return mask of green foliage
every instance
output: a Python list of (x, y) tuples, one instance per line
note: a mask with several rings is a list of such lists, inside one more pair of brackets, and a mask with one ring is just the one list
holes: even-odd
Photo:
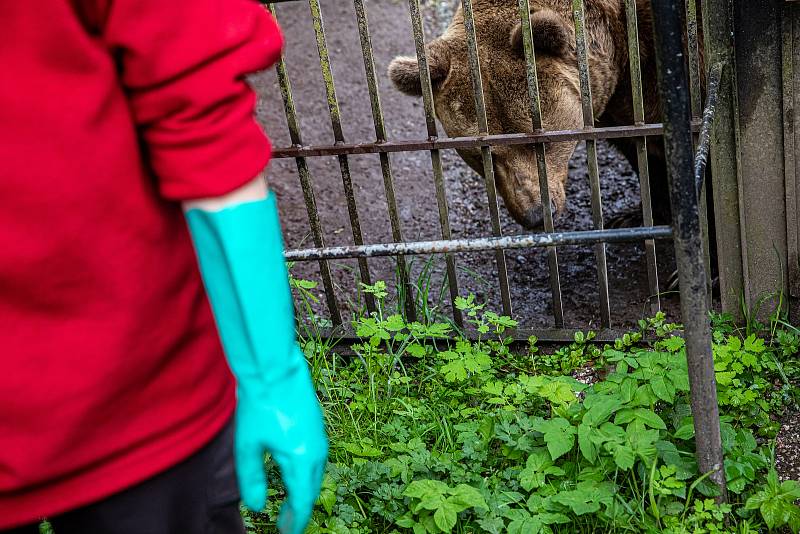
[(776, 471), (772, 467), (768, 473), (766, 485), (750, 497), (746, 503), (746, 509), (759, 511), (765, 523), (770, 530), (787, 525), (794, 532), (800, 531), (800, 509), (795, 503), (800, 497), (800, 483), (790, 480), (780, 483)]
[[(741, 337), (728, 320), (713, 317), (715, 364), (722, 417), (721, 422), (730, 504), (716, 505), (708, 473), (699, 473), (694, 456), (694, 436), (684, 344), (679, 325), (668, 322), (663, 314), (639, 323), (640, 328), (601, 348), (592, 333), (578, 334), (572, 342), (544, 355), (533, 337), (525, 355), (511, 354), (509, 332), (517, 323), (489, 311), (471, 295), (456, 301), (474, 335), (469, 338), (446, 323), (405, 321), (401, 315), (385, 312), (386, 285), (380, 283), (362, 288), (376, 297), (378, 312), (353, 322), (363, 341), (353, 347), (356, 357), (343, 358), (317, 341), (305, 345), (325, 410), (331, 441), (330, 462), (309, 533), (507, 533), (656, 532), (676, 533), (755, 532), (787, 526), (795, 533), (800, 525), (800, 484), (777, 481), (768, 447), (778, 429), (777, 418), (796, 396), (790, 378), (800, 375), (797, 363), (800, 334), (786, 327), (767, 339), (753, 332)], [(283, 488), (273, 487), (267, 512), (248, 516), (252, 532), (273, 532)], [(573, 371), (592, 368), (601, 379), (587, 386), (570, 376)], [(272, 482), (280, 480), (275, 466), (270, 463)]]

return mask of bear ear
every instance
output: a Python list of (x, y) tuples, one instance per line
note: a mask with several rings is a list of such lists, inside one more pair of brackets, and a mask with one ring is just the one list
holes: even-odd
[[(390, 64), (388, 70), (389, 77), (398, 90), (410, 96), (421, 96), (422, 92), (418, 62), (415, 57), (397, 56)], [(436, 88), (446, 78), (450, 68), (449, 59), (441, 47), (429, 46), (427, 50), (427, 56), (432, 86)]]
[[(572, 44), (572, 29), (562, 17), (550, 9), (542, 9), (532, 14), (530, 18), (533, 44), (536, 53), (544, 53), (559, 56), (566, 55)], [(524, 58), (524, 47), (521, 24), (517, 23), (511, 32), (510, 40), (512, 48)]]

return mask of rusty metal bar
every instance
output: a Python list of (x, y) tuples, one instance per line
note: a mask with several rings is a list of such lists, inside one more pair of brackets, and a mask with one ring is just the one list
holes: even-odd
[[(554, 328), (518, 328), (509, 330), (503, 333), (518, 343), (526, 343), (531, 336), (536, 336), (539, 346), (549, 343), (560, 344), (569, 344), (574, 342), (576, 331), (586, 332), (586, 329)], [(340, 356), (348, 356), (347, 349), (353, 345), (364, 342), (363, 337), (359, 337), (352, 326), (346, 325), (336, 329), (323, 328), (319, 330), (322, 337), (336, 340), (337, 352)], [(596, 335), (589, 343), (602, 346), (604, 344), (613, 344), (617, 339), (621, 339), (628, 331), (620, 329), (598, 329), (593, 331)], [(475, 342), (481, 335), (475, 329), (469, 328), (462, 331), (463, 336)], [(646, 336), (643, 341), (650, 342), (657, 341)], [(485, 340), (485, 334), (480, 338)]]
[[(469, 60), (479, 132), (482, 135), (488, 135), (489, 130), (484, 98), (479, 55), (472, 3), (472, 0), (461, 0), (463, 11)], [(499, 211), (492, 153), (490, 146), (481, 146), (481, 154), (493, 235), (498, 236), (502, 235), (499, 216)], [(513, 316), (505, 253), (498, 249), (495, 256), (498, 273), (503, 311), (504, 315)]]
[(699, 44), (698, 37), (698, 27), (697, 0), (685, 0), (687, 41), (691, 105), (691, 115), (694, 120), (699, 119), (703, 111), (702, 105), (701, 77)]
[(695, 183), (701, 203), (700, 209), (703, 210), (701, 194), (705, 180), (705, 174), (710, 146), (711, 130), (715, 113), (720, 82), (724, 65), (719, 62), (710, 68), (707, 85), (707, 95), (706, 104), (703, 111), (703, 116), (701, 129), (699, 134), (698, 145), (695, 155), (694, 166), (694, 173)]
[(711, 473), (710, 478), (719, 488), (721, 502), (727, 499), (716, 385), (706, 293), (706, 274), (703, 261), (698, 199), (692, 169), (693, 159), (690, 106), (687, 84), (687, 73), (681, 40), (683, 11), (673, 0), (653, 0), (654, 28), (659, 90), (664, 117), (666, 158), (670, 180), (670, 192), (676, 255), (679, 271), (682, 319), (685, 327), (686, 349), (698, 468), (701, 473)]
[[(313, 23), (320, 60), (320, 65), (325, 86), (330, 118), (334, 136), (336, 142), (344, 142), (344, 137), (339, 106), (327, 46), (323, 19), (318, 0), (308, 0)], [(358, 245), (363, 244), (363, 239), (347, 155), (338, 155), (338, 159), (354, 243)], [(358, 263), (361, 282), (365, 284), (371, 284), (371, 278), (368, 265), (365, 259), (359, 259)], [(376, 310), (375, 299), (371, 293), (363, 293), (367, 309), (371, 313)]]
[[(638, 31), (638, 20), (636, 0), (625, 0), (629, 60), (631, 80), (634, 123), (638, 126), (644, 125), (645, 119)], [(650, 186), (647, 140), (644, 135), (635, 139), (642, 208), (643, 222), (645, 226), (653, 226), (652, 204)], [(650, 298), (651, 313), (655, 315), (661, 308), (655, 241), (646, 239), (645, 244), (646, 260)]]
[[(448, 240), (452, 238), (440, 149), (435, 146), (438, 136), (434, 110), (432, 85), (430, 77), (430, 70), (425, 49), (425, 40), (419, 0), (408, 0), (409, 9), (421, 83), (422, 95), (428, 138), (428, 142), (434, 145), (420, 149), (430, 151), (441, 233), (443, 239)], [(457, 326), (463, 327), (463, 317), (461, 312), (455, 304), (459, 294), (455, 258), (453, 254), (445, 254), (445, 260), (453, 319)]]
[[(317, 210), (311, 175), (304, 157), (300, 156), (295, 158), (304, 198), (312, 236), (315, 246), (320, 248), (325, 247), (323, 233)], [(292, 94), (291, 86), (286, 67), (284, 56), (282, 54), (276, 69), (291, 141), (294, 145), (302, 145), (302, 137)], [(335, 294), (330, 268), (328, 261), (321, 259), (319, 265), (327, 305), (333, 325), (338, 326), (342, 324), (342, 320)], [(274, 5), (268, 5), (267, 8), (273, 17), (276, 17)]]
[[(800, 50), (800, 14), (796, 5), (788, 4), (783, 7), (783, 47), (782, 52), (783, 74), (783, 104), (785, 179), (787, 214), (787, 238), (789, 293), (792, 298), (800, 297), (800, 181), (798, 177), (798, 149), (800, 149), (798, 121), (800, 117), (796, 110), (796, 96), (800, 90), (800, 79), (797, 75), (796, 63), (797, 55)], [(800, 323), (800, 317), (790, 316), (790, 320)]]
[[(387, 137), (385, 123), (381, 103), (376, 72), (371, 38), (366, 10), (364, 4), (364, 0), (354, 0), (354, 4), (362, 51), (376, 137), (376, 143), (386, 142)], [(402, 242), (403, 238), (396, 198), (391, 165), (388, 153), (380, 153), (379, 155), (390, 222), (394, 242)], [(405, 296), (404, 309), (408, 321), (416, 321), (416, 301), (413, 288), (409, 281), (409, 269), (404, 257), (396, 257), (399, 282)]]
[(482, 251), (576, 245), (599, 243), (615, 243), (640, 241), (644, 239), (669, 239), (674, 233), (669, 226), (648, 227), (564, 232), (523, 234), (511, 236), (496, 236), (492, 237), (377, 244), (356, 246), (344, 246), (286, 251), (285, 256), (287, 261), (307, 261), (323, 259), (339, 259), (395, 256), (399, 254), (410, 255), (474, 252)]
[[(594, 127), (594, 116), (585, 27), (584, 0), (573, 0), (572, 4), (576, 37), (578, 64), (584, 127)], [(588, 170), (591, 189), (592, 219), (595, 230), (600, 230), (604, 228), (596, 141), (592, 139), (586, 139), (586, 146)], [(602, 327), (610, 328), (611, 321), (606, 253), (606, 244), (599, 243), (594, 246), (597, 264), (600, 314)]]
[[(536, 59), (531, 30), (529, 0), (519, 0), (520, 19), (526, 63), (526, 69), (532, 125), (532, 132), (543, 131), (538, 81), (538, 75), (536, 67)], [(544, 142), (534, 145), (536, 153), (538, 174), (545, 233), (554, 233), (554, 225), (547, 173), (545, 147)], [(558, 256), (556, 247), (549, 247), (547, 251), (555, 327), (563, 327), (564, 323), (560, 279), (558, 268)]]
[[(575, 130), (547, 131), (528, 133), (499, 134), (446, 138), (437, 138), (435, 132), (431, 138), (423, 140), (399, 140), (380, 143), (369, 142), (363, 143), (339, 143), (328, 145), (294, 145), (273, 150), (273, 158), (285, 158), (327, 156), (346, 154), (353, 155), (438, 150), (492, 146), (524, 145), (528, 144), (621, 138), (641, 136), (662, 136), (664, 127), (659, 123), (638, 125), (605, 127), (599, 128), (589, 127)], [(697, 121), (692, 124), (693, 131), (699, 131), (701, 122)]]

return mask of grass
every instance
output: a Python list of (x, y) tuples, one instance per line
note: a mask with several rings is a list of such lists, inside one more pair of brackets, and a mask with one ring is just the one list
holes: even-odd
[[(800, 331), (777, 312), (766, 325), (751, 316), (743, 329), (724, 316), (712, 316), (714, 349), (730, 501), (722, 506), (715, 502), (715, 486), (696, 467), (684, 348), (679, 326), (659, 315), (610, 345), (598, 346), (590, 333), (578, 334), (571, 343), (550, 352), (541, 350), (534, 338), (522, 354), (511, 354), (508, 332), (516, 322), (489, 311), (471, 295), (456, 302), (478, 339), (469, 340), (449, 322), (440, 320), (441, 298), (423, 269), (416, 283), (417, 304), (435, 303), (419, 314), (420, 322), (407, 323), (399, 313), (398, 303), (389, 303), (385, 283), (363, 287), (379, 303), (376, 314), (354, 313), (353, 324), (363, 342), (351, 348), (355, 356), (343, 356), (335, 342), (322, 338), (312, 324), (303, 330), (303, 342), (325, 411), (331, 442), (330, 462), (309, 533), (564, 532), (759, 532), (800, 529), (800, 509), (793, 504), (800, 494), (797, 482), (778, 482), (772, 450), (782, 413), (796, 406)], [(245, 514), (250, 532), (274, 532), (276, 515), (283, 493), (275, 467), (269, 463), (272, 497), (264, 514)], [(300, 303), (312, 298), (313, 283), (293, 281)], [(571, 376), (577, 369), (598, 379), (588, 385)]]
[[(800, 328), (787, 322), (781, 297), (768, 322), (757, 320), (766, 299), (759, 300), (740, 328), (726, 315), (712, 315), (711, 320), (729, 502), (719, 505), (708, 473), (699, 472), (694, 457), (694, 440), (682, 330), (659, 313), (611, 344), (599, 346), (592, 332), (578, 333), (571, 343), (546, 351), (532, 337), (523, 353), (511, 353), (509, 331), (517, 323), (487, 309), (471, 295), (456, 301), (473, 335), (469, 338), (444, 316), (446, 279), (435, 289), (430, 261), (421, 265), (413, 282), (419, 322), (407, 322), (400, 314), (409, 295), (403, 292), (391, 303), (385, 282), (363, 287), (352, 307), (352, 325), (364, 342), (346, 349), (324, 334), (332, 325), (314, 315), (316, 283), (291, 279), (300, 311), (309, 319), (300, 325), (300, 335), (324, 409), (331, 442), (329, 466), (308, 532), (321, 534), (404, 533), (583, 533), (606, 532), (713, 533), (798, 532), (800, 528), (800, 483), (779, 481), (774, 465), (774, 441), (784, 412), (797, 409), (800, 370)], [(243, 513), (249, 534), (276, 533), (275, 521), (284, 493), (276, 466), (268, 460), (270, 499), (264, 514)], [(364, 310), (363, 293), (371, 293), (379, 308), (371, 315)], [(580, 383), (572, 375), (591, 378)], [(41, 533), (53, 534), (45, 523)]]

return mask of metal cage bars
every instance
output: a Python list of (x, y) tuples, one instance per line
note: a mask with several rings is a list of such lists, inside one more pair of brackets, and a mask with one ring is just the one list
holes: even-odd
[[(699, 58), (690, 51), (697, 48), (695, 0), (688, 0), (684, 14), (671, 0), (652, 0), (653, 10), (659, 22), (655, 30), (659, 90), (664, 108), (664, 134), (669, 176), (673, 227), (649, 227), (621, 230), (604, 230), (594, 143), (610, 129), (594, 129), (584, 24), (583, 0), (573, 0), (585, 128), (579, 132), (562, 132), (562, 138), (586, 140), (587, 144), (595, 230), (579, 232), (533, 234), (503, 237), (500, 233), (490, 147), (493, 141), (536, 145), (537, 161), (544, 161), (543, 145), (548, 134), (537, 132), (541, 125), (537, 90), (530, 87), (536, 83), (535, 60), (529, 26), (525, 26), (528, 0), (519, 0), (531, 101), (532, 134), (489, 136), (479, 70), (479, 62), (471, 0), (461, 0), (467, 20), (467, 36), (481, 136), (454, 141), (482, 147), (494, 237), (453, 240), (444, 232), (449, 226), (443, 194), (439, 199), (443, 236), (441, 241), (404, 243), (398, 238), (401, 234), (393, 228), (396, 243), (365, 245), (357, 240), (357, 210), (354, 197), (348, 198), (355, 243), (353, 247), (324, 247), (305, 157), (338, 149), (343, 180), (349, 179), (345, 156), (356, 152), (343, 147), (336, 97), (329, 65), (322, 65), (337, 145), (312, 149), (303, 147), (284, 62), (279, 63), (278, 72), (293, 148), (275, 152), (296, 159), (311, 224), (316, 249), (286, 252), (287, 260), (319, 260), (326, 292), (333, 290), (327, 260), (339, 258), (358, 258), (366, 266), (366, 257), (437, 253), (451, 254), (456, 251), (496, 250), (504, 308), (510, 313), (507, 280), (504, 276), (504, 249), (540, 246), (555, 250), (556, 245), (595, 244), (601, 288), (601, 313), (605, 327), (610, 323), (604, 255), (606, 242), (643, 241), (647, 244), (658, 238), (674, 238), (680, 278), (682, 315), (686, 330), (686, 346), (699, 468), (719, 486), (724, 501), (726, 492), (709, 323), (707, 319), (707, 271), (703, 259), (700, 194), (717, 92), (724, 65), (716, 63), (710, 71), (707, 102), (695, 158), (692, 134), (699, 110)], [(366, 52), (364, 58), (373, 106), (377, 143), (362, 146), (365, 154), (370, 151), (384, 155), (397, 150), (430, 150), (437, 182), (437, 195), (444, 190), (439, 154), (443, 141), (437, 140), (432, 105), (432, 93), (424, 46), (418, 0), (409, 0), (422, 76), (429, 140), (412, 149), (410, 144), (387, 147), (376, 84), (369, 82), (370, 75), (374, 81), (374, 64)], [(637, 59), (631, 58), (635, 126), (626, 129), (637, 139), (640, 174), (646, 168), (645, 137), (647, 129), (661, 131), (660, 125), (643, 125), (640, 70)], [(322, 64), (328, 59), (318, 0), (310, 0)], [(630, 51), (634, 50), (635, 0), (626, 0)], [(354, 0), (364, 45), (370, 44), (363, 3)], [(688, 23), (690, 64), (687, 70), (680, 38), (683, 16)], [(382, 160), (391, 212), (391, 171), (387, 160)], [(334, 317), (338, 317), (335, 298), (328, 294), (328, 304)], [(684, 88), (688, 70), (692, 90), (688, 96)], [(557, 256), (553, 254), (550, 261), (557, 275)], [(451, 280), (451, 295), (457, 294), (454, 276)], [(648, 217), (649, 207), (643, 198), (644, 217)], [(368, 269), (362, 269), (362, 276), (369, 276)], [(657, 289), (657, 278), (649, 281)], [(606, 286), (605, 309), (602, 292)], [(648, 253), (648, 263), (656, 255)]]
[[(584, 0), (573, 0), (572, 3), (576, 41), (581, 98), (584, 127), (594, 127), (594, 120), (593, 101), (589, 68), (589, 61), (585, 23)], [(591, 206), (594, 230), (602, 230), (604, 226), (596, 141), (592, 139), (585, 140), (589, 179), (591, 191)], [(605, 327), (610, 327), (611, 319), (606, 251), (606, 243), (598, 243), (594, 245), (597, 265), (599, 298), (601, 324)]]
[[(296, 158), (314, 240), (314, 249), (287, 252), (287, 258), (296, 261), (319, 260), (328, 307), (335, 325), (342, 324), (334, 295), (328, 259), (357, 258), (362, 281), (370, 282), (366, 257), (396, 255), (406, 295), (413, 295), (403, 255), (426, 251), (444, 253), (454, 321), (461, 326), (462, 318), (455, 306), (458, 289), (454, 253), (494, 249), (504, 313), (511, 315), (512, 305), (503, 248), (546, 246), (547, 250), (555, 329), (563, 328), (563, 312), (556, 245), (581, 244), (579, 236), (562, 243), (555, 230), (549, 197), (545, 159), (545, 143), (563, 141), (585, 141), (587, 146), (594, 230), (586, 233), (584, 244), (594, 243), (600, 293), (599, 303), (602, 326), (606, 330), (612, 325), (605, 254), (605, 242), (644, 241), (652, 312), (659, 309), (659, 288), (654, 239), (664, 237), (663, 229), (647, 231), (653, 224), (647, 160), (646, 137), (664, 134), (662, 124), (645, 124), (638, 42), (638, 25), (635, 0), (625, 0), (633, 104), (634, 124), (630, 126), (595, 128), (591, 97), (589, 56), (584, 28), (584, 0), (573, 0), (584, 125), (581, 129), (562, 131), (543, 131), (542, 125), (535, 57), (529, 18), (529, 0), (518, 0), (526, 64), (532, 132), (490, 135), (483, 96), (478, 43), (471, 0), (460, 0), (464, 15), (469, 59), (480, 135), (456, 138), (439, 138), (434, 115), (432, 90), (419, 0), (408, 0), (420, 74), (428, 140), (387, 141), (377, 82), (364, 0), (353, 0), (363, 51), (366, 76), (376, 134), (376, 142), (346, 143), (341, 128), (341, 120), (327, 48), (319, 0), (309, 0), (334, 135), (334, 144), (311, 146), (302, 144), (284, 61), (279, 64), (279, 78), (293, 146), (273, 150), (274, 158)], [(529, 144), (536, 152), (544, 215), (545, 239), (527, 239), (523, 236), (513, 236), (506, 242), (501, 233), (491, 146)], [(596, 140), (631, 136), (636, 142), (645, 229), (624, 230), (607, 241), (595, 237), (605, 236), (596, 152)], [(407, 151), (430, 151), (442, 238), (438, 246), (425, 248), (404, 243), (397, 210), (389, 153)], [(480, 146), (494, 238), (452, 239), (440, 150)], [(325, 248), (315, 203), (310, 173), (304, 161), (308, 156), (338, 156), (355, 246)], [(347, 158), (355, 154), (379, 154), (394, 243), (363, 244)], [(689, 49), (697, 49), (695, 0), (686, 0), (687, 28)], [(693, 111), (699, 97), (698, 56), (689, 52)], [(413, 318), (413, 296), (406, 303), (406, 313)], [(700, 120), (693, 116), (692, 132), (700, 132)], [(274, 4), (298, 0), (272, 0), (270, 10), (275, 15)]]

